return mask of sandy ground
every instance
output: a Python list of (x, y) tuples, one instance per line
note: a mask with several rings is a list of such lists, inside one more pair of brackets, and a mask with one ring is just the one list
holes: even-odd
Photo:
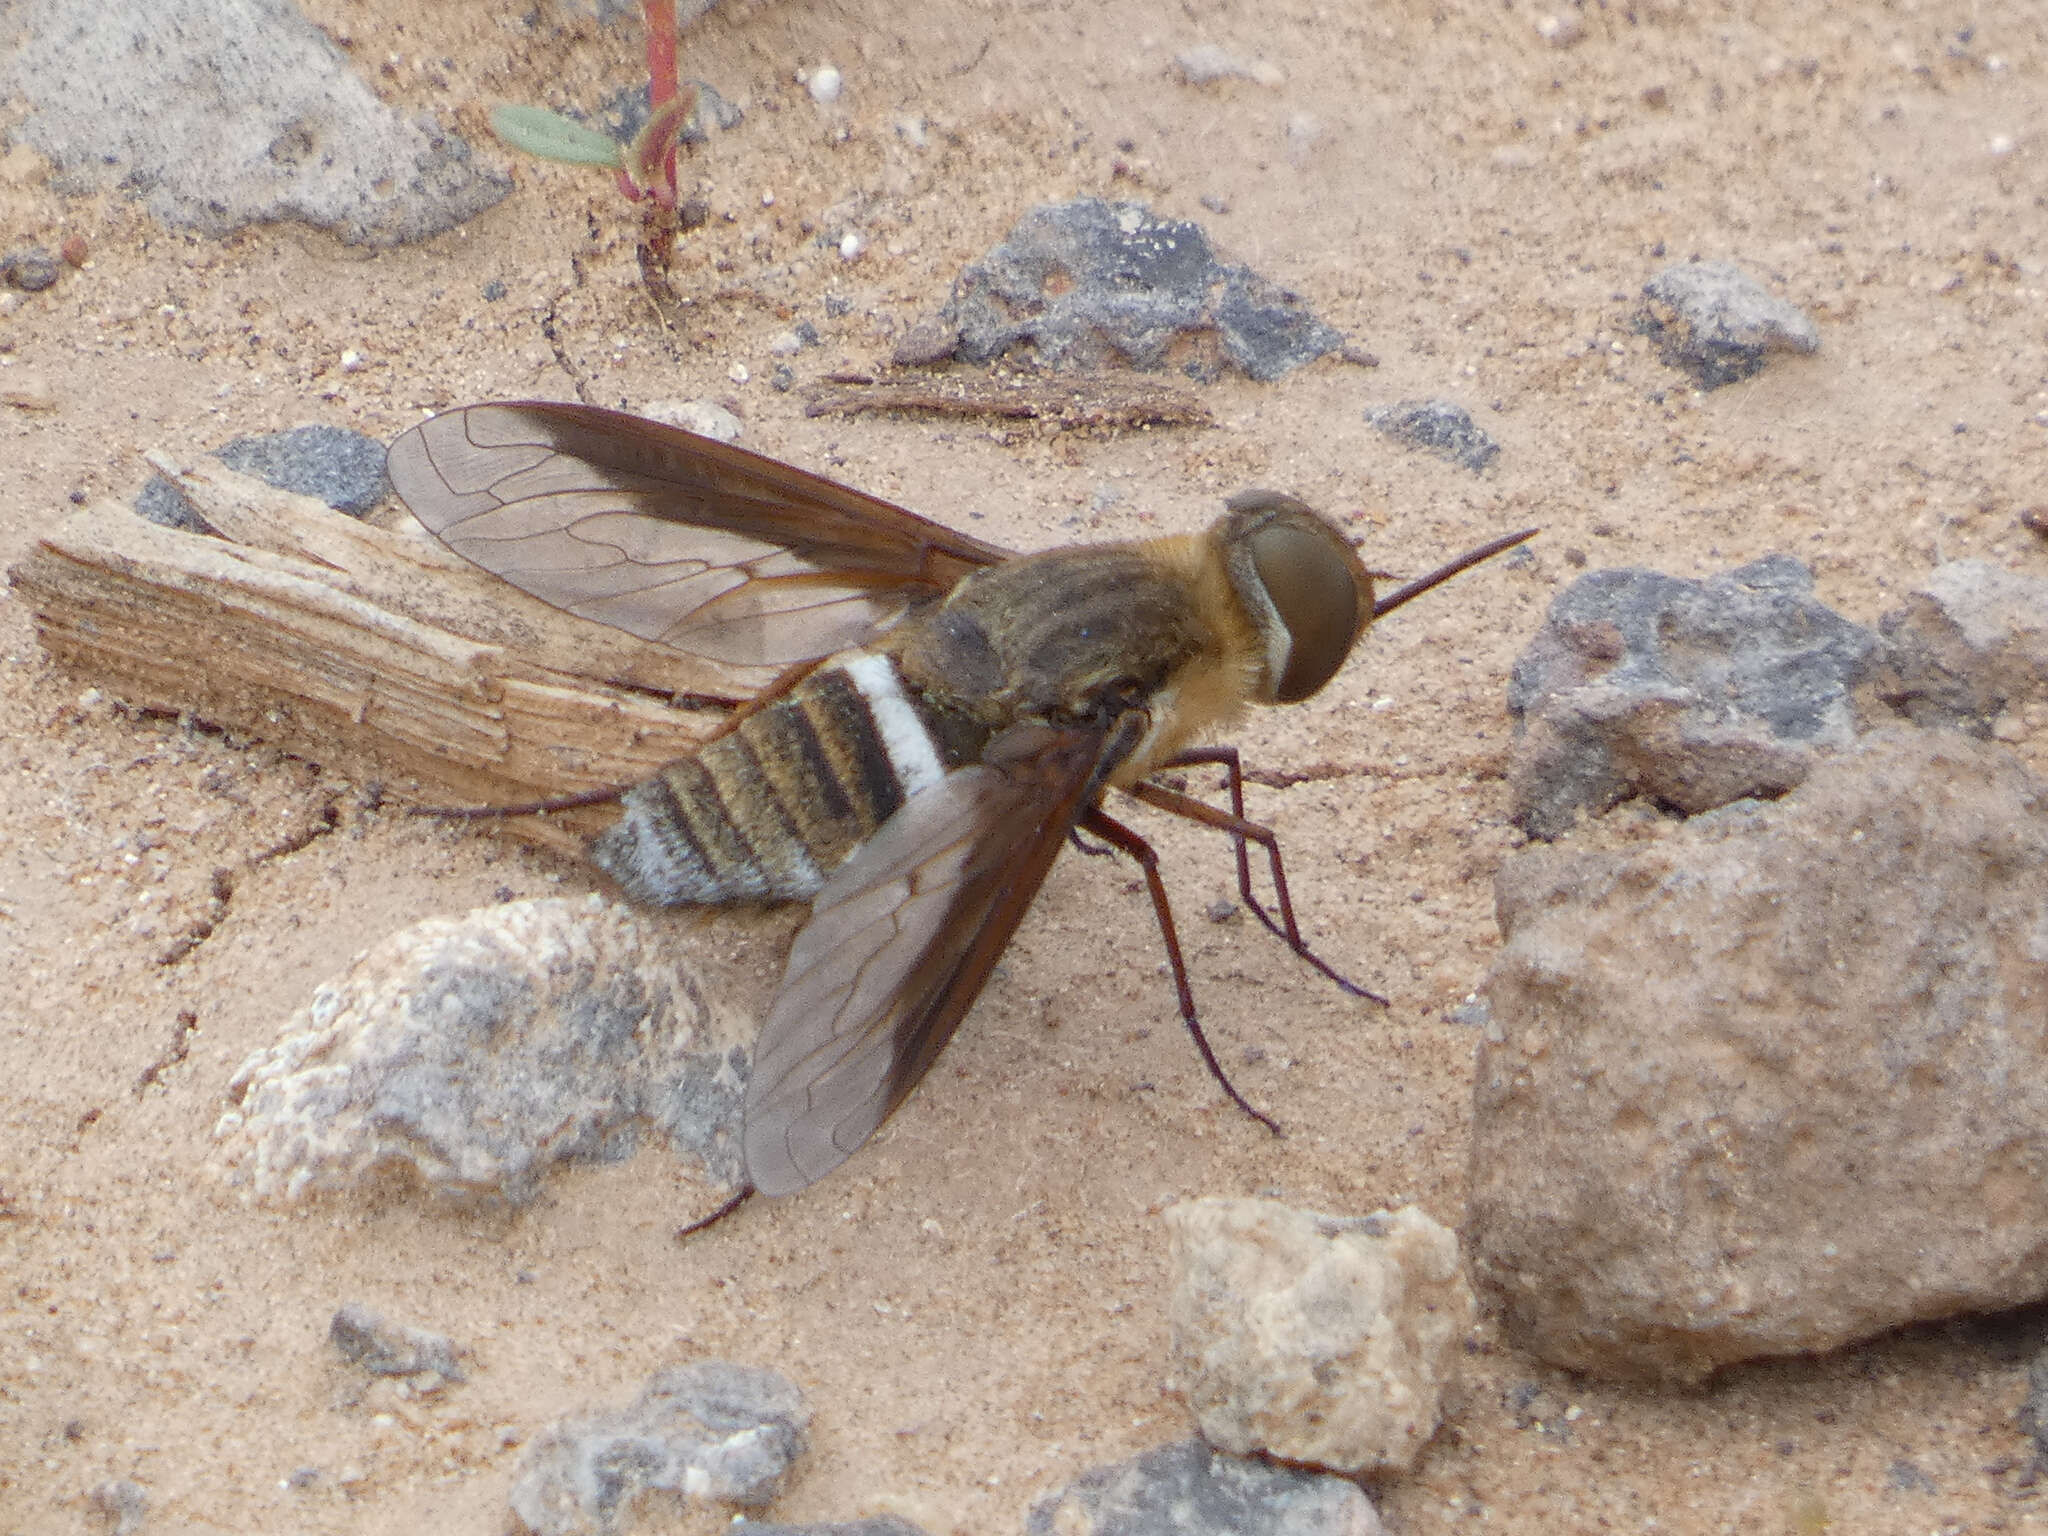
[[(1241, 1087), (1289, 1125), (1278, 1142), (1223, 1103), (1179, 1030), (1135, 874), (1076, 859), (1057, 869), (995, 983), (918, 1097), (838, 1176), (681, 1245), (670, 1237), (676, 1178), (659, 1157), (569, 1173), (514, 1217), (427, 1210), (400, 1190), (279, 1213), (245, 1208), (205, 1167), (227, 1075), (357, 951), (404, 925), (503, 897), (593, 888), (588, 872), (473, 831), (421, 829), (301, 760), (118, 710), (43, 658), (20, 600), (0, 595), (0, 964), (0, 1533), (96, 1529), (85, 1490), (115, 1476), (147, 1487), (152, 1531), (497, 1531), (521, 1443), (557, 1413), (629, 1398), (656, 1366), (718, 1355), (782, 1368), (811, 1394), (815, 1444), (777, 1516), (817, 1520), (894, 1509), (938, 1532), (1015, 1530), (1036, 1492), (1191, 1429), (1166, 1379), (1164, 1200), (1252, 1192), (1346, 1213), (1409, 1200), (1456, 1224), (1464, 1199), (1472, 1030), (1450, 1019), (1495, 948), (1489, 878), (1507, 850), (1505, 672), (1579, 561), (1703, 575), (1779, 550), (1812, 562), (1824, 600), (1871, 623), (1938, 560), (1974, 555), (2040, 574), (2048, 553), (2016, 514), (2048, 496), (2043, 264), (2048, 258), (2048, 12), (2034, 2), (1587, 7), (1576, 47), (1551, 47), (1526, 7), (1458, 0), (1428, 6), (728, 3), (687, 34), (684, 64), (748, 110), (685, 167), (714, 213), (676, 258), (689, 324), (665, 334), (636, 284), (636, 217), (599, 176), (522, 163), (509, 201), (427, 247), (373, 255), (288, 226), (210, 243), (154, 226), (125, 201), (67, 202), (17, 158), (0, 196), (4, 245), (85, 237), (92, 264), (0, 320), (0, 385), (40, 377), (56, 408), (0, 414), (0, 563), (18, 558), (79, 499), (133, 493), (151, 446), (192, 457), (232, 436), (321, 420), (388, 437), (432, 409), (484, 397), (725, 398), (749, 444), (1020, 547), (1200, 526), (1231, 489), (1269, 483), (1355, 519), (1376, 565), (1410, 573), (1501, 529), (1543, 523), (1533, 561), (1489, 569), (1391, 620), (1322, 699), (1243, 729), (1249, 762), (1313, 776), (1252, 798), (1288, 841), (1303, 918), (1325, 955), (1392, 996), (1386, 1011), (1346, 999), (1253, 929), (1200, 916), (1231, 884), (1223, 846), (1139, 812), (1169, 862), (1205, 1016)], [(2031, 1321), (1920, 1330), (1825, 1359), (1742, 1368), (1696, 1396), (1617, 1388), (1550, 1371), (1482, 1328), (1441, 1433), (1415, 1471), (1375, 1490), (1393, 1529), (1928, 1532), (2048, 1527), (2015, 1423)], [(1275, 385), (1214, 384), (1215, 430), (1077, 436), (909, 419), (811, 420), (767, 385), (770, 337), (808, 319), (825, 341), (796, 360), (799, 378), (873, 362), (1029, 204), (1089, 192), (1202, 219), (1225, 252), (1299, 289), (1379, 364), (1319, 363)], [(638, 76), (638, 28), (520, 23), (521, 5), (312, 0), (387, 101), (449, 116), (476, 142), (493, 100), (591, 105)], [(1817, 318), (1823, 350), (1702, 399), (1627, 328), (1641, 282), (1689, 255), (1734, 258)], [(473, 1379), (426, 1402), (361, 1387), (324, 1342), (332, 1310), (355, 1299), (473, 1346)], [(1462, 399), (1505, 447), (1484, 478), (1390, 445), (1361, 420), (1367, 406), (1434, 394)], [(740, 994), (771, 987), (790, 921), (720, 916), (694, 931)], [(1284, 84), (1183, 85), (1169, 60), (1203, 41), (1278, 65)], [(215, 869), (236, 877), (212, 936), (171, 965), (160, 958), (208, 907)], [(821, 112), (792, 75), (829, 58), (846, 73), (845, 101)], [(811, 237), (851, 222), (870, 238), (855, 264)], [(264, 858), (335, 804), (337, 830)]]

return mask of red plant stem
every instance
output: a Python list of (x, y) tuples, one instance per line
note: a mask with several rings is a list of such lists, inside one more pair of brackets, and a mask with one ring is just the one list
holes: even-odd
[(647, 67), (650, 79), (650, 109), (658, 110), (678, 93), (677, 63), (678, 44), (675, 22), (675, 0), (642, 0), (645, 23)]
[[(678, 52), (675, 0), (643, 0), (646, 57), (650, 83), (650, 112), (657, 112), (678, 94), (677, 56)], [(673, 206), (677, 196), (676, 143), (672, 140), (662, 161), (665, 198), (658, 199), (665, 206)]]

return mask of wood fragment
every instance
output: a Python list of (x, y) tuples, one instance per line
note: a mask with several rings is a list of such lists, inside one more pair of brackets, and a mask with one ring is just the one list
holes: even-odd
[[(429, 805), (513, 804), (635, 782), (715, 734), (724, 710), (681, 708), (647, 690), (728, 700), (767, 682), (768, 669), (713, 668), (539, 603), (465, 564), (415, 528), (381, 529), (212, 465), (174, 478), (222, 538), (158, 527), (112, 501), (93, 504), (49, 533), (8, 576), (31, 610), (41, 642), (55, 660), (137, 707), (191, 714), (360, 779), (382, 779), (393, 796)], [(515, 836), (573, 850), (614, 813), (599, 807), (503, 823)]]
[(1205, 405), (1190, 393), (1162, 383), (1098, 377), (1001, 379), (982, 376), (840, 375), (806, 392), (806, 416), (901, 411), (964, 417), (1051, 421), (1061, 428), (1119, 429), (1146, 426), (1210, 426), (1214, 419)]

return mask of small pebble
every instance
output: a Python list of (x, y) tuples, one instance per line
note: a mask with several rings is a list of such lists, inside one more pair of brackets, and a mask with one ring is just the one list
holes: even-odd
[(751, 376), (749, 370), (745, 364), (736, 362), (729, 367), (728, 374), (730, 381), (736, 384), (744, 384), (748, 382)]
[(741, 435), (742, 423), (732, 412), (710, 400), (693, 400), (652, 402), (644, 407), (645, 414), (651, 418), (721, 442), (733, 442)]
[(352, 374), (361, 371), (365, 366), (365, 360), (362, 354), (356, 349), (348, 349), (343, 351), (340, 358), (340, 366), (343, 372)]
[(148, 1502), (145, 1490), (132, 1480), (105, 1480), (94, 1486), (88, 1494), (88, 1504), (105, 1529), (113, 1536), (129, 1536), (143, 1527), (147, 1512)]
[(47, 380), (38, 375), (21, 370), (11, 370), (4, 380), (0, 380), (0, 403), (22, 410), (42, 412), (57, 410), (58, 400)]
[(865, 241), (858, 232), (848, 231), (839, 241), (838, 250), (843, 261), (852, 262), (859, 259), (865, 248)]
[(1583, 39), (1585, 32), (1583, 20), (1574, 12), (1542, 16), (1535, 24), (1538, 35), (1551, 46), (1562, 49), (1571, 47)]
[(87, 241), (80, 235), (72, 234), (63, 240), (60, 247), (60, 253), (66, 263), (75, 268), (82, 268), (90, 257), (90, 248)]
[(960, 340), (960, 329), (936, 316), (928, 316), (909, 328), (899, 339), (892, 352), (891, 362), (898, 367), (927, 366), (951, 358)]
[(2028, 506), (2018, 515), (2021, 524), (2037, 535), (2048, 539), (2048, 504)]
[(773, 356), (786, 358), (794, 355), (802, 349), (803, 343), (795, 331), (789, 330), (776, 335), (768, 344), (768, 350)]
[(843, 81), (840, 71), (832, 65), (826, 63), (813, 71), (806, 82), (808, 91), (813, 101), (820, 105), (829, 105), (839, 100), (843, 90)]
[(2009, 135), (2001, 134), (1993, 137), (1990, 141), (1988, 147), (1990, 153), (1994, 156), (2001, 157), (2011, 154), (2016, 146), (2015, 140)]
[(0, 276), (14, 287), (27, 292), (43, 291), (55, 284), (59, 275), (59, 263), (41, 248), (24, 248), (0, 255)]

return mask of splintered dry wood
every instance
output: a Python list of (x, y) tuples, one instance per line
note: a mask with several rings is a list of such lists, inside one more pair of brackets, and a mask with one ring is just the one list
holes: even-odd
[(1009, 380), (979, 377), (884, 376), (837, 379), (806, 393), (805, 415), (907, 411), (966, 417), (1046, 420), (1064, 428), (1127, 428), (1145, 426), (1207, 426), (1214, 423), (1210, 412), (1196, 397), (1167, 385), (1096, 378)]
[[(722, 723), (722, 711), (680, 709), (646, 691), (727, 700), (745, 696), (773, 677), (766, 669), (718, 668), (544, 605), (459, 560), (410, 523), (396, 530), (369, 525), (214, 465), (174, 477), (220, 538), (159, 527), (112, 502), (89, 506), (42, 540), (9, 578), (31, 607), (42, 644), (55, 659), (136, 706), (192, 714), (430, 805), (515, 804), (634, 782), (701, 742)], [(572, 849), (611, 816), (595, 809), (505, 822), (510, 832)]]

